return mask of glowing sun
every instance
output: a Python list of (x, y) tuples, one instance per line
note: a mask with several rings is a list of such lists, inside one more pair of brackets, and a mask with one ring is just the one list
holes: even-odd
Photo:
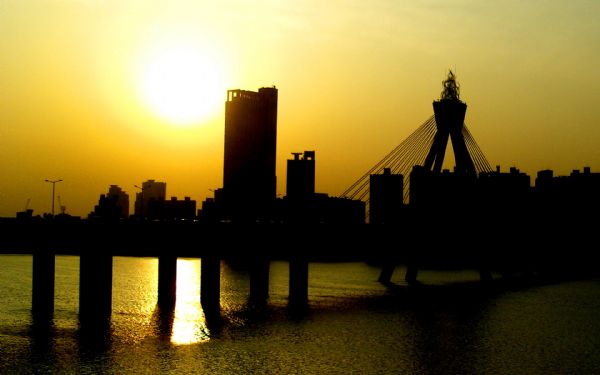
[(192, 48), (180, 46), (157, 50), (148, 57), (145, 65), (141, 70), (139, 87), (143, 101), (153, 113), (173, 125), (184, 126), (197, 125), (215, 113), (221, 104), (225, 86), (222, 81), (218, 67), (209, 57)]

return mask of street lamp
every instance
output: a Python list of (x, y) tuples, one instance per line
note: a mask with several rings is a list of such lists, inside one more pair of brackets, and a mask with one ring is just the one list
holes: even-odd
[(47, 179), (44, 181), (52, 184), (52, 217), (54, 217), (55, 195), (55, 184), (64, 180), (61, 179), (57, 180), (49, 180)]

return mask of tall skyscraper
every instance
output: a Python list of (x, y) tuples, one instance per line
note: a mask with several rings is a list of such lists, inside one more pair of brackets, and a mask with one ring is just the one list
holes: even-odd
[(276, 146), (277, 124), (277, 106), (278, 90), (274, 88), (260, 88), (257, 92), (241, 90), (229, 90), (225, 110), (224, 174), (223, 181), (223, 200), (226, 215), (232, 218), (256, 219), (263, 218), (268, 214), (276, 196)]

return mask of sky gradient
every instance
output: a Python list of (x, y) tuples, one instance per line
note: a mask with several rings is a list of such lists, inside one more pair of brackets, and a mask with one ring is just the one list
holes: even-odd
[[(293, 151), (316, 150), (317, 191), (338, 195), (433, 114), (431, 102), (438, 99), (448, 68), (455, 70), (461, 87), (461, 99), (469, 105), (465, 121), (492, 166), (517, 167), (533, 176), (540, 169), (554, 169), (559, 175), (584, 166), (600, 171), (600, 28), (597, 21), (600, 5), (597, 1), (320, 1), (285, 1), (0, 0), (0, 216), (12, 216), (29, 202), (36, 215), (50, 211), (51, 187), (44, 179), (63, 179), (56, 189), (69, 214), (87, 215), (110, 184), (118, 184), (134, 198), (134, 185), (150, 178), (167, 182), (167, 196), (190, 196), (199, 202), (212, 194), (210, 190), (222, 186), (224, 110), (227, 88), (252, 90), (275, 85), (279, 90), (277, 162), (278, 193), (285, 194), (285, 161)], [(175, 50), (204, 61), (199, 69), (213, 95), (204, 103), (211, 108), (201, 120), (182, 126), (160, 115), (147, 98), (146, 74), (160, 56), (175, 56)]]

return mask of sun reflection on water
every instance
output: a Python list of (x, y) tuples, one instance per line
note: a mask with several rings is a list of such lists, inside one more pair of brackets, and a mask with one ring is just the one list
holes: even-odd
[(176, 302), (171, 337), (171, 343), (177, 345), (193, 344), (209, 340), (209, 331), (206, 325), (205, 317), (200, 304), (200, 260), (177, 259), (177, 285)]

